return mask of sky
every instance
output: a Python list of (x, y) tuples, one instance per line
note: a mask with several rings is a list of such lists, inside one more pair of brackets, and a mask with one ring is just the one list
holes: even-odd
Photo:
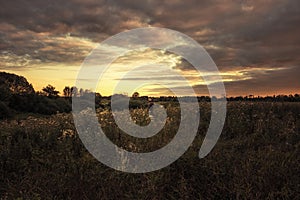
[[(206, 0), (202, 1), (194, 0), (181, 1), (177, 0), (168, 1), (164, 0), (84, 0), (16, 0), (12, 1), (0, 0), (0, 70), (24, 76), (34, 87), (38, 91), (48, 84), (55, 86), (60, 92), (66, 86), (75, 85), (75, 80), (82, 63), (94, 48), (104, 40), (120, 32), (142, 27), (162, 27), (182, 32), (195, 40), (206, 49), (219, 69), (228, 96), (253, 95), (293, 94), (300, 93), (300, 83), (299, 79), (300, 69), (300, 0)], [(207, 93), (207, 88), (201, 77), (188, 62), (179, 56), (169, 52), (153, 49), (144, 49), (140, 51), (135, 51), (117, 59), (98, 85), (97, 90), (103, 95), (109, 95), (113, 93), (112, 89), (123, 76), (118, 72), (127, 71), (134, 65), (143, 64), (152, 61), (169, 66), (168, 70), (156, 67), (149, 68), (127, 77), (121, 90), (117, 91), (126, 93), (126, 85), (149, 80), (149, 73), (156, 74), (150, 80), (164, 80), (168, 88), (153, 84), (142, 87), (137, 90), (143, 95), (151, 95), (158, 96), (171, 94), (170, 88), (176, 88), (185, 91), (185, 87), (180, 82), (173, 79), (168, 79), (169, 70), (178, 71), (186, 77), (198, 95), (203, 95)]]

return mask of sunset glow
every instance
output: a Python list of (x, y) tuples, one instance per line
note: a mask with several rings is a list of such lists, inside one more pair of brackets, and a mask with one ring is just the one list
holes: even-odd
[[(146, 5), (135, 2), (138, 6), (128, 3), (106, 3), (94, 0), (86, 2), (75, 1), (77, 6), (71, 9), (58, 11), (55, 16), (45, 15), (45, 8), (42, 3), (34, 1), (28, 6), (12, 7), (9, 2), (3, 2), (1, 11), (3, 15), (0, 22), (1, 42), (0, 51), (0, 70), (12, 73), (26, 77), (33, 86), (37, 92), (48, 84), (53, 84), (61, 93), (65, 86), (73, 86), (77, 77), (78, 72), (83, 61), (99, 43), (117, 33), (139, 27), (162, 27), (174, 29), (190, 36), (205, 48), (214, 60), (219, 69), (229, 96), (246, 95), (253, 94), (257, 95), (290, 94), (299, 93), (300, 86), (298, 81), (299, 67), (299, 57), (297, 53), (299, 49), (299, 38), (300, 32), (297, 15), (292, 14), (298, 12), (293, 2), (254, 1), (236, 3), (232, 1), (220, 1), (218, 5), (210, 4), (200, 5), (192, 3), (184, 5), (186, 12), (181, 11), (182, 2), (164, 2), (160, 5), (148, 0)], [(194, 70), (192, 66), (177, 55), (153, 49), (133, 52), (116, 60), (99, 83), (97, 91), (104, 95), (112, 95), (114, 87), (124, 72), (143, 64), (152, 63), (162, 64), (182, 74), (188, 79), (198, 95), (203, 95), (207, 94), (206, 84), (200, 76), (214, 76), (214, 74), (200, 74)], [(139, 88), (139, 92), (143, 95), (169, 95), (166, 89), (153, 85), (149, 85), (145, 88)], [(168, 71), (161, 71), (154, 79), (165, 79), (169, 87), (181, 87), (181, 83), (168, 77)], [(124, 82), (125, 86), (134, 82), (141, 82), (147, 80), (149, 72), (145, 71), (137, 74)], [(75, 14), (90, 19), (90, 21), (76, 21)], [(63, 5), (53, 4), (49, 9), (54, 9)], [(123, 91), (114, 91), (120, 93), (126, 93), (126, 86)], [(111, 13), (105, 12), (108, 7)], [(285, 10), (288, 6), (289, 12)], [(232, 12), (232, 16), (227, 14)], [(164, 38), (169, 40), (174, 38)]]

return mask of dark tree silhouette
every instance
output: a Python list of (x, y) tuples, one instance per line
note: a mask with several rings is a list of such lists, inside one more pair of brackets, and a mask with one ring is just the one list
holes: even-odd
[(44, 92), (45, 92), (46, 96), (51, 97), (58, 97), (59, 91), (55, 90), (55, 87), (49, 84), (50, 85), (48, 85), (41, 90)]
[(76, 97), (78, 94), (78, 90), (76, 86), (72, 86), (74, 87), (71, 87), (71, 95)]
[(0, 87), (4, 90), (6, 90), (13, 94), (31, 94), (35, 93), (35, 92), (31, 84), (30, 85), (26, 79), (26, 78), (17, 75), (4, 72), (0, 72)]
[(72, 88), (74, 87), (70, 88), (69, 86), (65, 86), (64, 90), (63, 88), (63, 93), (65, 97), (71, 97), (72, 95)]
[(133, 98), (138, 98), (140, 96), (138, 92), (134, 92), (132, 95)]

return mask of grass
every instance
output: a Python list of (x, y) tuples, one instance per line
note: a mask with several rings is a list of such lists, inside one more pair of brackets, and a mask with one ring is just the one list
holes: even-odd
[[(132, 174), (116, 171), (100, 163), (87, 152), (77, 134), (74, 127), (71, 114), (58, 114), (47, 117), (27, 114), (15, 119), (0, 121), (0, 191), (1, 199), (300, 199), (299, 187), (300, 185), (299, 160), (300, 128), (300, 103), (244, 102), (229, 102), (226, 122), (220, 139), (215, 147), (209, 155), (203, 159), (198, 159), (198, 153), (209, 124), (210, 114), (210, 103), (200, 103), (201, 111), (201, 120), (197, 136), (192, 145), (184, 155), (171, 165), (160, 170), (144, 174)], [(110, 139), (119, 146), (130, 151), (141, 152), (152, 151), (167, 144), (176, 133), (180, 121), (178, 117), (180, 112), (179, 106), (166, 104), (168, 111), (167, 125), (155, 137), (145, 140), (134, 138), (123, 133), (118, 129), (109, 110), (103, 109), (98, 109), (98, 117), (102, 127)], [(138, 124), (146, 125), (149, 121), (146, 109), (136, 109), (131, 111)]]

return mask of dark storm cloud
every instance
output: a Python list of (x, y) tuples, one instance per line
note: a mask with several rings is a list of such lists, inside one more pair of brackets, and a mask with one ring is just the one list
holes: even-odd
[[(290, 53), (294, 47), (299, 45), (300, 40), (298, 36), (300, 33), (299, 22), (300, 18), (299, 13), (300, 2), (296, 0), (288, 1), (236, 1), (230, 0), (198, 1), (194, 0), (186, 1), (157, 1), (97, 0), (79, 1), (81, 0), (45, 0), (47, 1), (34, 0), (22, 1), (24, 0), (6, 1), (1, 0), (0, 21), (14, 26), (16, 31), (21, 30), (36, 32), (48, 32), (52, 34), (65, 34), (70, 32), (77, 36), (88, 37), (98, 41), (103, 38), (104, 33), (108, 36), (130, 28), (134, 28), (150, 24), (170, 28), (181, 31), (189, 35), (198, 40), (201, 44), (206, 45), (208, 50), (216, 60), (218, 65), (226, 65), (239, 64), (243, 65), (259, 63), (257, 56), (252, 57), (253, 52), (258, 52), (264, 55), (272, 55), (272, 51), (273, 47), (277, 48), (283, 45), (289, 45), (289, 49), (284, 49), (284, 53)], [(224, 57), (231, 56), (227, 54), (228, 48), (234, 49), (236, 53), (232, 57), (238, 60), (230, 62), (223, 59)], [(219, 49), (210, 48), (209, 44), (219, 47)]]

